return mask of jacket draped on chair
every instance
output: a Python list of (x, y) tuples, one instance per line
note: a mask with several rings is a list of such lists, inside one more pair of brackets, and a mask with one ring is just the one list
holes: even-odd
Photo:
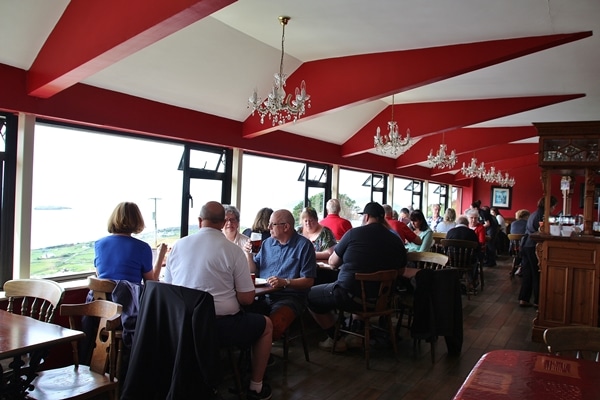
[(133, 342), (128, 370), (123, 387), (121, 399), (167, 399), (200, 398), (202, 394), (217, 386), (220, 380), (219, 346), (213, 297), (207, 292), (158, 282), (150, 281), (146, 285), (141, 301)]
[(461, 353), (463, 338), (463, 325), (461, 293), (458, 270), (446, 268), (438, 270), (424, 269), (418, 271), (415, 277), (416, 283), (414, 294), (414, 314), (411, 332), (413, 338), (418, 339), (434, 340), (438, 336), (444, 336), (449, 355), (457, 355)]

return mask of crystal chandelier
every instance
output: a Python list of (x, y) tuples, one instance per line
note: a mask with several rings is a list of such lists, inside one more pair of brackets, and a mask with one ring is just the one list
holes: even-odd
[(285, 87), (287, 75), (283, 73), (285, 30), (286, 25), (291, 18), (287, 16), (279, 16), (278, 18), (282, 26), (281, 53), (279, 72), (274, 74), (274, 84), (270, 92), (264, 101), (258, 97), (256, 87), (248, 102), (248, 108), (252, 108), (252, 116), (256, 111), (260, 116), (260, 123), (264, 124), (264, 117), (267, 116), (272, 122), (272, 126), (280, 125), (293, 120), (294, 122), (303, 115), (305, 114), (306, 108), (310, 108), (310, 96), (306, 92), (306, 85), (303, 79), (300, 87), (295, 89), (295, 95), (292, 100), (292, 94), (286, 94), (284, 87)]
[(388, 123), (388, 133), (382, 136), (380, 128), (378, 126), (374, 138), (374, 148), (378, 151), (384, 154), (392, 154), (395, 156), (400, 156), (412, 147), (415, 142), (410, 136), (410, 129), (407, 129), (405, 138), (403, 138), (399, 135), (397, 122), (394, 119), (394, 95), (392, 95), (391, 119)]
[(463, 162), (462, 166), (461, 171), (467, 178), (482, 178), (485, 173), (485, 166), (483, 162), (478, 166), (476, 158), (471, 158), (471, 162), (468, 166)]
[(428, 163), (433, 167), (441, 169), (454, 167), (457, 161), (457, 156), (455, 150), (452, 150), (449, 155), (446, 153), (447, 149), (446, 144), (440, 144), (440, 147), (438, 151), (434, 156), (432, 148), (427, 158)]
[(461, 172), (468, 178), (478, 178), (490, 183), (495, 183), (503, 187), (514, 186), (516, 180), (507, 173), (502, 174), (501, 170), (497, 172), (493, 166), (488, 170), (486, 170), (485, 165), (482, 161), (478, 166), (476, 158), (472, 158), (470, 163), (468, 166), (463, 162)]

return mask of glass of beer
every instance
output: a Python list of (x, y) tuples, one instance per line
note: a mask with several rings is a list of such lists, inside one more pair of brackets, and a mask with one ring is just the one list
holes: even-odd
[(252, 249), (251, 252), (254, 253), (258, 253), (260, 250), (262, 242), (262, 234), (259, 232), (252, 232), (251, 235), (250, 240)]

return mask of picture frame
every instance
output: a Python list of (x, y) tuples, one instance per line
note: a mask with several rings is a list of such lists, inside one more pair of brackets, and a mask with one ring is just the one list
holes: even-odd
[[(600, 196), (600, 184), (595, 184), (594, 197), (593, 205), (594, 209), (598, 209), (598, 200)], [(583, 209), (584, 208), (585, 190), (585, 183), (581, 183), (580, 188), (579, 207)]]
[(491, 206), (489, 207), (495, 207), (499, 209), (510, 209), (512, 200), (512, 187), (507, 187), (491, 186), (491, 198), (490, 202)]

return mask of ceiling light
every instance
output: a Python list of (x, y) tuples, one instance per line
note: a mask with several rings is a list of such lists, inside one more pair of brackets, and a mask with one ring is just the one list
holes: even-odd
[(388, 153), (398, 157), (411, 148), (415, 141), (410, 136), (410, 129), (407, 129), (405, 138), (403, 138), (399, 135), (397, 122), (394, 119), (394, 95), (392, 95), (391, 119), (388, 123), (388, 133), (382, 136), (380, 128), (378, 126), (374, 138), (374, 148), (378, 151), (384, 154)]
[(282, 26), (281, 53), (279, 72), (274, 74), (274, 84), (270, 92), (264, 101), (259, 98), (256, 87), (248, 102), (248, 108), (252, 108), (252, 116), (256, 111), (260, 116), (260, 122), (264, 124), (264, 117), (267, 116), (272, 122), (272, 126), (284, 124), (293, 120), (294, 122), (303, 115), (305, 114), (306, 108), (310, 108), (310, 96), (306, 92), (306, 85), (304, 80), (302, 80), (300, 89), (296, 88), (294, 97), (290, 94), (286, 94), (284, 87), (285, 87), (287, 77), (283, 72), (284, 47), (285, 35), (285, 28), (288, 22), (291, 18), (287, 16), (279, 16), (278, 18)]
[(452, 150), (449, 155), (446, 152), (447, 148), (445, 144), (440, 144), (440, 147), (438, 151), (434, 156), (432, 148), (428, 156), (427, 155), (427, 160), (431, 167), (435, 167), (441, 169), (454, 167), (457, 161), (457, 156), (455, 150)]

